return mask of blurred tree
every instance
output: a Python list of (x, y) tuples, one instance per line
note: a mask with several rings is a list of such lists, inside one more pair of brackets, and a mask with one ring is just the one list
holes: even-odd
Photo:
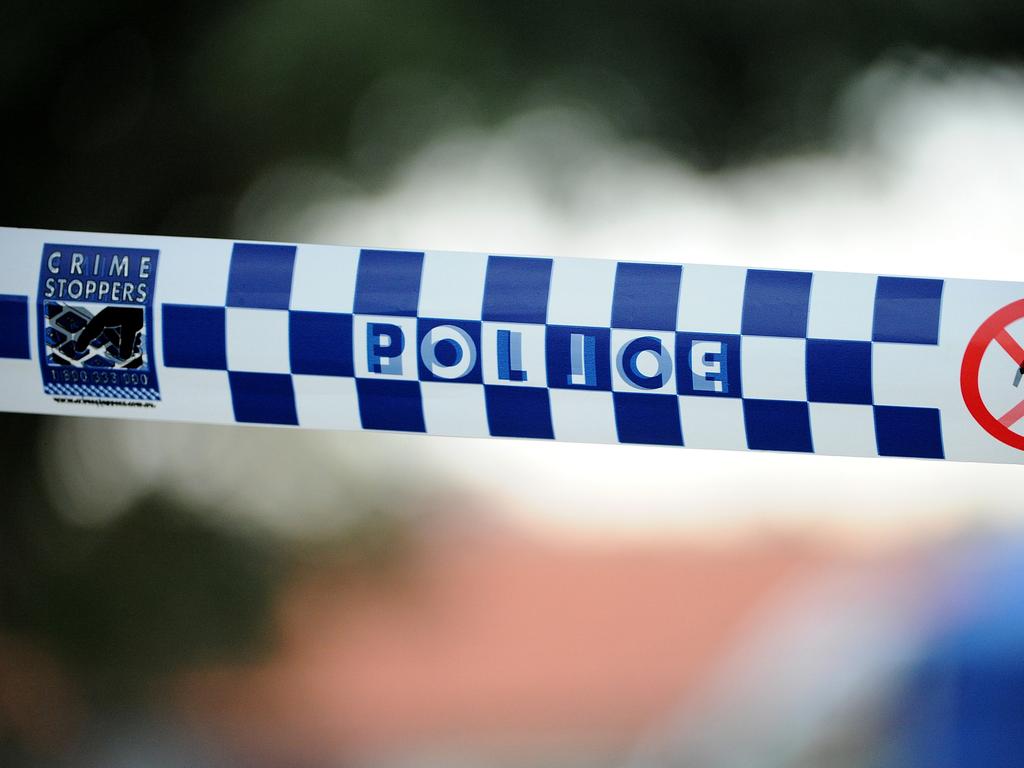
[(74, 524), (54, 506), (45, 488), (48, 477), (60, 469), (47, 461), (46, 434), (41, 417), (0, 414), (0, 466), (4, 467), (4, 509), (0, 519), (0, 636), (27, 643), (47, 653), (71, 678), (90, 711), (99, 713), (146, 702), (159, 690), (158, 685), (186, 664), (243, 659), (267, 648), (270, 637), (270, 604), (284, 564), (282, 552), (273, 550), (265, 540), (226, 532), (196, 510), (187, 510), (163, 498), (143, 498), (107, 525), (93, 527)]
[[(1019, 61), (1024, 21), (1021, 5), (1003, 0), (814, 3), (809, 0), (699, 2), (695, 0), (653, 0), (639, 5), (572, 0), (556, 3), (483, 4), (466, 0), (261, 0), (254, 2), (161, 2), (138, 5), (123, 0), (48, 2), (10, 0), (0, 23), (0, 89), (7, 117), (3, 224), (199, 235), (226, 235), (234, 202), (261, 169), (289, 159), (310, 158), (330, 164), (361, 185), (377, 185), (420, 141), (462, 119), (492, 122), (530, 106), (567, 102), (602, 114), (626, 136), (656, 142), (703, 168), (712, 169), (775, 153), (818, 148), (827, 140), (834, 99), (851, 76), (881, 58), (919, 49), (1003, 61)], [(377, 143), (372, 152), (358, 146), (366, 138)]]
[[(79, 522), (81, 510), (58, 508), (55, 498), (75, 506), (73, 488), (56, 495), (51, 486), (62, 469), (54, 442), (62, 435), (39, 416), (0, 413), (0, 465), (3, 469), (3, 510), (0, 516), (0, 764), (29, 741), (34, 750), (60, 739), (72, 739), (77, 716), (100, 723), (125, 711), (138, 723), (167, 690), (176, 673), (209, 664), (250, 662), (273, 648), (273, 605), (278, 587), (307, 562), (350, 579), (386, 577), (401, 558), (405, 517), (394, 509), (345, 508), (344, 524), (312, 539), (291, 539), (264, 527), (227, 525), (220, 510), (193, 508), (167, 496), (151, 494), (135, 498), (128, 508), (88, 524)], [(78, 482), (111, 482), (86, 472)], [(5, 685), (24, 688), (4, 700)], [(85, 733), (95, 735), (96, 725), (86, 722)], [(24, 758), (24, 765), (38, 765), (36, 757)], [(116, 461), (117, 451), (106, 456)]]

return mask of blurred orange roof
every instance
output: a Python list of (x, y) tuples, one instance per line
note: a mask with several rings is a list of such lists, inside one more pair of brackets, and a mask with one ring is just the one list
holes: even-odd
[(189, 717), (250, 753), (320, 760), (328, 756), (390, 756), (426, 752), (569, 749), (606, 751), (626, 748), (671, 715), (722, 659), (760, 608), (782, 591), (813, 576), (836, 556), (781, 540), (709, 548), (680, 542), (612, 548), (538, 541), (500, 530), (421, 537), (400, 571), (389, 578), (351, 580), (325, 570), (297, 581), (281, 598), (279, 650), (260, 666), (209, 669), (190, 675), (183, 687)]

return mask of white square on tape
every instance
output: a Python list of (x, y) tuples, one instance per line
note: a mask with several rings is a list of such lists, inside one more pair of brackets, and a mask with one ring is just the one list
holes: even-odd
[[(881, 405), (898, 405), (928, 407), (938, 407), (945, 404), (937, 401), (936, 393), (947, 392), (952, 394), (951, 400), (958, 405), (962, 401), (959, 389), (959, 371), (957, 363), (951, 364), (950, 356), (940, 346), (913, 344), (876, 342), (872, 344), (872, 375), (873, 403)], [(922, 386), (922, 382), (928, 382), (928, 386)]]
[(224, 306), (227, 299), (227, 286), (233, 243), (227, 241), (199, 239), (166, 238), (161, 240), (154, 303), (171, 303)]
[[(44, 394), (40, 381), (40, 369), (37, 359), (16, 359), (0, 358), (0, 379), (3, 383), (0, 393), (4, 410), (31, 412), (43, 412), (51, 402)], [(164, 374), (160, 373), (162, 383)]]
[(810, 294), (807, 336), (811, 338), (870, 341), (872, 337), (876, 275), (848, 273), (814, 272)]
[(358, 400), (354, 378), (349, 377), (292, 375), (299, 426), (322, 429), (357, 430), (361, 428)]
[(741, 369), (743, 396), (752, 399), (787, 400), (807, 400), (806, 373), (806, 339), (749, 336), (742, 337), (741, 348)]
[(618, 443), (613, 396), (611, 392), (601, 391), (581, 391), (569, 389), (552, 389), (548, 392), (555, 439), (575, 442)]
[(704, 396), (680, 396), (679, 403), (684, 445), (688, 447), (699, 448), (744, 450), (747, 449), (745, 423), (741, 398)]
[(463, 384), (443, 382), (422, 382), (420, 386), (426, 431), (431, 434), (452, 436), (481, 437), (489, 436), (484, 387), (478, 384)]
[(157, 410), (161, 417), (166, 419), (208, 423), (231, 424), (235, 422), (228, 372), (221, 370), (208, 370), (177, 368), (165, 368), (160, 371), (161, 402)]
[(611, 323), (611, 311), (616, 269), (616, 262), (609, 260), (562, 258), (553, 260), (547, 318), (549, 324), (609, 327)]
[(288, 311), (227, 307), (226, 312), (226, 340), (228, 369), (234, 371), (277, 373), (290, 373), (289, 316)]
[(863, 405), (821, 403), (809, 403), (809, 410), (813, 446), (816, 453), (852, 456), (877, 456), (877, 448), (875, 436), (873, 406)]
[(425, 253), (419, 295), (418, 316), (432, 318), (478, 320), (481, 318), (487, 260), (486, 255), (469, 253), (429, 251)]
[(687, 265), (683, 268), (677, 319), (677, 329), (682, 330), (728, 334), (740, 334), (746, 274), (746, 268), (700, 265)]
[(356, 278), (359, 250), (351, 247), (312, 245), (298, 245), (296, 254), (289, 308), (296, 310), (348, 313), (353, 311)]

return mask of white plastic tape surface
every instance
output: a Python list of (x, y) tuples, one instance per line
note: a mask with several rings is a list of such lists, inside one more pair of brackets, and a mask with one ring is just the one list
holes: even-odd
[(1017, 283), (424, 251), (403, 251), (0, 228), (0, 410), (177, 421), (286, 425), (319, 429), (380, 430), (460, 436), (521, 438), (1017, 463), (1024, 459), (1024, 284)]

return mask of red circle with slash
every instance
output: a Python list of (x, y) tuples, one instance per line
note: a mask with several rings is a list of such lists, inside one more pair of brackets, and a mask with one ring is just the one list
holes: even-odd
[(1024, 317), (1024, 298), (1005, 306), (984, 321), (969, 341), (963, 357), (960, 380), (962, 395), (969, 411), (978, 423), (992, 436), (1011, 447), (1024, 450), (1024, 435), (1014, 431), (1010, 428), (1024, 417), (1024, 399), (1004, 414), (997, 416), (992, 413), (981, 397), (979, 376), (982, 359), (986, 351), (992, 343), (998, 344), (1018, 368), (1024, 367), (1024, 346), (1008, 333), (1008, 326)]

